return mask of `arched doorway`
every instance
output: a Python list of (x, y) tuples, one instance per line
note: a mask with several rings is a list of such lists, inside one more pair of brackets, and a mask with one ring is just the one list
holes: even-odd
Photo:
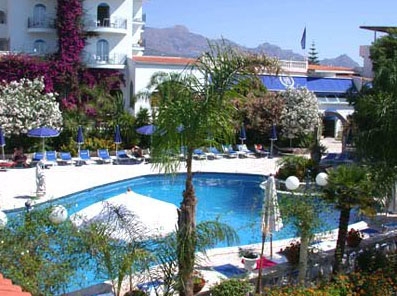
[(322, 133), (323, 137), (341, 138), (342, 136), (343, 130), (347, 123), (347, 120), (336, 110), (326, 110), (324, 111), (323, 122), (323, 131)]
[(98, 5), (97, 10), (97, 22), (99, 26), (103, 26), (108, 27), (110, 24), (110, 9), (109, 5), (105, 3), (102, 3)]
[(108, 41), (102, 39), (97, 42), (97, 51), (96, 49), (97, 62), (107, 62), (109, 58), (109, 46)]

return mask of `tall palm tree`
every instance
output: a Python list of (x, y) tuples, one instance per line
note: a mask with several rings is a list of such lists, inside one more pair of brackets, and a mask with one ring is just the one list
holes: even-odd
[(357, 165), (341, 165), (329, 173), (328, 179), (328, 183), (324, 190), (323, 198), (328, 201), (334, 204), (339, 211), (340, 209), (339, 228), (333, 270), (335, 274), (340, 271), (340, 267), (345, 249), (346, 240), (351, 209), (357, 207), (369, 214), (375, 210), (376, 202), (373, 192), (373, 184), (371, 181), (371, 177), (368, 171), (365, 167)]
[(233, 122), (234, 107), (230, 100), (235, 94), (234, 88), (241, 79), (250, 77), (255, 80), (258, 71), (272, 72), (279, 67), (277, 61), (261, 55), (247, 55), (240, 53), (223, 43), (219, 45), (210, 44), (210, 50), (198, 58), (196, 63), (180, 74), (157, 73), (152, 78), (148, 89), (153, 89), (156, 100), (156, 111), (154, 124), (158, 127), (152, 138), (152, 158), (154, 166), (168, 173), (174, 172), (179, 168), (180, 162), (179, 158), (174, 156), (180, 154), (181, 147), (184, 147), (186, 162), (186, 180), (179, 212), (177, 235), (177, 252), (179, 285), (178, 289), (181, 296), (193, 296), (193, 284), (192, 277), (197, 240), (196, 225), (196, 208), (197, 200), (194, 189), (192, 163), (194, 149), (206, 145), (210, 132), (212, 139), (212, 144), (216, 146), (233, 141), (235, 133)]

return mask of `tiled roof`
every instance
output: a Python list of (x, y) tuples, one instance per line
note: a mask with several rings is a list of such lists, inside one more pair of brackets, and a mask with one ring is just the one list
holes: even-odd
[(32, 296), (31, 293), (27, 292), (23, 292), (21, 287), (13, 284), (11, 280), (9, 279), (4, 278), (2, 274), (0, 274), (0, 295), (3, 296)]
[(355, 71), (352, 68), (336, 66), (318, 65), (310, 65), (309, 63), (308, 68), (310, 70), (319, 70), (336, 71)]
[(158, 64), (179, 65), (185, 65), (194, 63), (196, 60), (192, 58), (176, 57), (156, 56), (134, 56), (133, 55), (132, 60), (139, 63)]

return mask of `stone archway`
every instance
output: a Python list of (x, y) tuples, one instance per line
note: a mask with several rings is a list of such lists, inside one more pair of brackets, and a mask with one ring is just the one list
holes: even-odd
[(338, 119), (342, 122), (342, 132), (343, 130), (344, 125), (345, 127), (346, 120), (341, 114), (336, 111), (330, 110), (325, 110), (323, 116), (323, 131), (322, 133), (324, 137), (337, 137), (336, 129), (337, 127), (336, 125)]
[[(334, 117), (333, 121), (339, 120), (341, 121), (342, 133), (341, 132), (342, 151), (343, 153), (346, 149), (346, 141), (350, 130), (350, 135), (351, 133), (351, 124), (348, 118), (346, 118), (336, 110), (325, 110), (323, 116), (323, 125), (324, 123), (325, 125), (324, 120), (326, 117)], [(334, 122), (334, 125), (336, 125), (336, 122)]]

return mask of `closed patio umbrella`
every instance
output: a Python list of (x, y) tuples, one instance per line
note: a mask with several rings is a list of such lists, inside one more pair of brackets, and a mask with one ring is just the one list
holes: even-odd
[(4, 134), (2, 129), (0, 126), (0, 145), (2, 149), (2, 159), (5, 160), (4, 146), (6, 145), (5, 140)]
[[(278, 203), (277, 196), (276, 182), (274, 177), (271, 173), (266, 181), (261, 183), (260, 187), (265, 190), (264, 195), (262, 214), (262, 222), (261, 226), (262, 234), (262, 243), (260, 259), (262, 259), (264, 252), (264, 247), (267, 235), (271, 236), (270, 237), (270, 253), (271, 259), (273, 254), (272, 237), (272, 233), (275, 231), (279, 231), (283, 226)], [(258, 287), (261, 287), (260, 281), (262, 272), (262, 268), (259, 268), (258, 281)]]
[(276, 126), (277, 125), (273, 124), (271, 129), (270, 138), (271, 144), (270, 148), (270, 152), (268, 158), (273, 158), (273, 151), (274, 141), (278, 140), (277, 139), (277, 135)]
[(246, 131), (243, 123), (241, 126), (239, 139), (241, 140), (241, 144), (244, 144), (244, 140), (246, 140)]
[(80, 155), (80, 152), (81, 146), (84, 142), (84, 139), (83, 130), (82, 126), (79, 126), (77, 134), (77, 140), (76, 140), (78, 147), (78, 155)]
[(114, 138), (114, 142), (116, 146), (116, 155), (117, 157), (118, 145), (120, 145), (122, 143), (121, 132), (120, 134), (120, 129), (119, 125), (116, 125)]

